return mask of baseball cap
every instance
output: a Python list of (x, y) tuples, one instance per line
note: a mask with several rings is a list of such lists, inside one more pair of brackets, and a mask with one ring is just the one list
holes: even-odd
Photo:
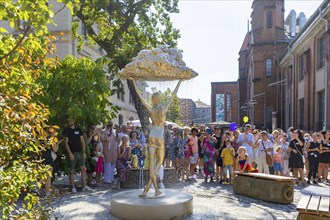
[(247, 128), (251, 129), (253, 127), (249, 124), (247, 124), (246, 123), (245, 128)]

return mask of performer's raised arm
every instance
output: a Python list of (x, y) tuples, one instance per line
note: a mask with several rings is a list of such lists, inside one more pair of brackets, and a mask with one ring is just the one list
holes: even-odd
[(136, 80), (134, 79), (132, 79), (133, 85), (138, 96), (142, 103), (146, 108), (149, 114), (152, 112), (152, 108), (151, 110), (152, 107), (146, 102), (144, 98), (141, 94), (140, 90), (137, 85), (136, 82)]
[(176, 95), (178, 91), (180, 85), (182, 81), (183, 80), (179, 80), (179, 81), (176, 87), (172, 93), (172, 95), (170, 99), (164, 108), (164, 111), (167, 112), (167, 111), (174, 99), (174, 98)]

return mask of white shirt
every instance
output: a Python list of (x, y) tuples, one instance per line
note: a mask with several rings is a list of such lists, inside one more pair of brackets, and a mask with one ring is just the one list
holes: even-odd
[[(259, 147), (257, 153), (257, 157), (260, 158), (263, 156), (265, 156), (265, 150), (272, 148), (273, 148), (273, 145), (271, 141), (267, 139), (266, 141), (265, 141), (261, 139), (258, 141), (258, 145)], [(267, 154), (271, 155), (274, 152), (267, 152)]]

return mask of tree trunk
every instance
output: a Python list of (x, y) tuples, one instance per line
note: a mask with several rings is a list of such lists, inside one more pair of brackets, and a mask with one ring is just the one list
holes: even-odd
[(143, 132), (147, 139), (147, 136), (148, 138), (150, 126), (149, 115), (145, 107), (140, 100), (136, 92), (133, 84), (131, 80), (127, 80), (128, 87), (130, 91), (131, 96), (139, 118)]

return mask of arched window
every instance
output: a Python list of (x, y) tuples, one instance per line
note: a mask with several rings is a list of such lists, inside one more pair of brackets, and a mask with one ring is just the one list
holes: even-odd
[(268, 11), (267, 14), (267, 28), (272, 28), (273, 24), (273, 16), (271, 11)]
[(272, 60), (271, 59), (267, 59), (266, 62), (266, 77), (271, 77), (272, 73)]

